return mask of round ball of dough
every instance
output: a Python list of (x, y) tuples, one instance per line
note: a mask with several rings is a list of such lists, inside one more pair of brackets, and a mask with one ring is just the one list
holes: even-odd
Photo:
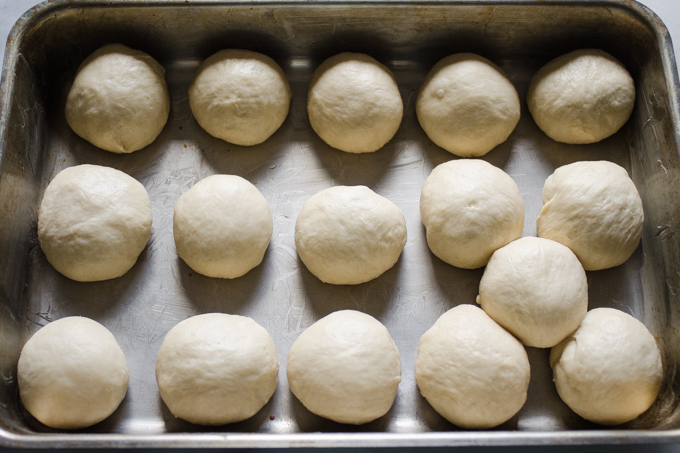
[(368, 55), (355, 53), (341, 53), (324, 61), (314, 73), (309, 87), (307, 105), (309, 120), (314, 131), (329, 145), (340, 150), (352, 153), (363, 153), (377, 151), (393, 137), (399, 128), (403, 113), (403, 103), (394, 77), (389, 69)]
[(520, 116), (520, 104), (517, 91), (502, 71), (494, 64), (481, 56), (469, 53), (462, 53), (448, 56), (437, 63), (432, 69), (420, 89), (416, 103), (416, 112), (420, 125), (434, 143), (457, 156), (468, 157), (482, 156), (501, 143), (505, 142), (518, 123)]
[(216, 425), (238, 422), (252, 417), (267, 403), (276, 390), (279, 366), (275, 346), (271, 337), (267, 331), (250, 318), (241, 316), (216, 313), (193, 316), (179, 323), (168, 332), (160, 348), (156, 361), (156, 377), (161, 397), (173, 415), (195, 424)]
[(165, 70), (149, 54), (118, 44), (110, 44), (102, 47), (90, 55), (80, 66), (67, 98), (65, 112), (67, 122), (76, 134), (99, 148), (116, 153), (130, 153), (141, 149), (153, 142), (160, 133), (167, 121), (170, 108), (170, 101), (164, 76)]
[(21, 401), (27, 410), (41, 423), (56, 429), (80, 429), (99, 423), (113, 413), (125, 397), (129, 379), (129, 371), (124, 354), (110, 331), (95, 321), (82, 317), (67, 317), (49, 323), (33, 335), (24, 346), (18, 362), (17, 376)]
[(219, 51), (204, 61), (199, 67), (196, 75), (189, 89), (189, 100), (192, 113), (201, 127), (211, 135), (231, 143), (244, 146), (260, 144), (268, 138), (281, 126), (288, 114), (291, 95), (289, 84), (283, 72), (274, 60), (262, 54), (247, 50), (229, 49)]
[(635, 100), (635, 90), (634, 81), (624, 66), (616, 59), (604, 51), (595, 49), (582, 49), (563, 55), (546, 64), (532, 79), (527, 96), (527, 104), (536, 123), (543, 132), (556, 141), (571, 144), (585, 144), (598, 142), (614, 134), (625, 124), (632, 112)]
[(526, 352), (520, 342), (497, 324), (481, 309), (465, 303), (445, 312), (420, 339), (415, 368), (416, 380), (422, 394), (438, 413), (457, 426), (468, 429), (484, 429), (494, 427), (512, 418), (525, 404), (530, 377), (530, 366)]
[(271, 238), (273, 230), (272, 215), (266, 200), (254, 185), (239, 176), (231, 175), (213, 175), (198, 182), (178, 199), (174, 211), (173, 230), (177, 253), (193, 270), (209, 277), (226, 278), (236, 278), (242, 276), (261, 263)]
[(311, 197), (303, 206), (297, 218), (295, 229), (295, 241), (298, 254), (311, 273), (324, 282), (334, 284), (360, 284), (376, 278), (392, 267), (397, 261), (406, 242), (407, 236), (405, 220), (402, 212), (395, 204), (364, 186), (336, 186), (322, 191)]
[(372, 316), (353, 310), (343, 310), (332, 313), (318, 321), (304, 331), (292, 346), (287, 359), (287, 375), (291, 391), (307, 409), (317, 415), (337, 422), (357, 425), (370, 422), (386, 414), (393, 404), (401, 378), (400, 357), (397, 348), (385, 327)]
[(65, 169), (55, 176), (46, 189), (39, 209), (38, 220), (38, 239), (47, 259), (57, 271), (74, 280), (85, 282), (106, 280), (122, 276), (131, 268), (146, 245), (151, 235), (152, 215), (150, 200), (145, 188), (131, 176), (112, 168), (93, 165), (79, 165)]
[(537, 219), (537, 231), (539, 236), (559, 242), (568, 247), (575, 253), (586, 270), (600, 270), (620, 265), (628, 259), (638, 246), (641, 237), (644, 218), (642, 203), (635, 185), (629, 177), (625, 169), (613, 163), (605, 161), (578, 162), (560, 167), (547, 179), (543, 188), (542, 197), (544, 205)]
[(642, 323), (626, 313), (610, 308), (598, 308), (588, 312), (578, 330), (551, 350), (550, 361), (557, 390), (563, 401), (578, 414), (589, 421), (605, 425), (615, 425), (634, 419), (649, 408), (655, 400), (662, 384), (663, 372), (660, 353), (654, 338)]
[(485, 161), (472, 159), (450, 161), (437, 166), (426, 180), (423, 186), (420, 199), (420, 210), (422, 221), (425, 227), (428, 246), (435, 255), (447, 263), (460, 268), (473, 269), (485, 266), (495, 250), (520, 237), (522, 233), (524, 220), (524, 206), (522, 197), (516, 184), (508, 174)]

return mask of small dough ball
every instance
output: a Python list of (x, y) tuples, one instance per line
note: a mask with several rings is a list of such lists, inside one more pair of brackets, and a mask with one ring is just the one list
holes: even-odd
[(211, 135), (231, 143), (244, 146), (250, 146), (262, 143), (278, 129), (287, 117), (291, 96), (291, 91), (287, 80), (281, 68), (269, 57), (253, 51), (233, 49), (219, 51), (204, 61), (199, 67), (196, 75), (189, 89), (189, 100), (192, 113), (201, 127)]
[(473, 269), (485, 266), (495, 250), (520, 237), (522, 233), (524, 221), (524, 203), (519, 189), (512, 178), (505, 172), (484, 161), (471, 159), (450, 161), (437, 166), (426, 180), (423, 186), (420, 199), (420, 210), (422, 221), (425, 227), (428, 246), (435, 255), (447, 263), (460, 268)]
[(261, 263), (273, 232), (273, 223), (271, 211), (266, 200), (254, 185), (239, 176), (231, 175), (214, 175), (200, 181), (180, 197), (175, 206), (173, 229), (177, 253), (193, 270), (209, 277), (224, 278), (236, 278), (242, 276)]
[(539, 70), (532, 80), (527, 95), (527, 103), (530, 111), (539, 128), (555, 141), (571, 144), (585, 144), (598, 142), (614, 134), (625, 124), (632, 112), (635, 100), (635, 90), (634, 81), (622, 63), (604, 51), (595, 49), (584, 49), (572, 52), (554, 59)]
[(526, 352), (520, 342), (496, 323), (482, 310), (471, 305), (464, 304), (447, 311), (435, 323), (420, 339), (415, 368), (416, 380), (422, 394), (438, 413), (457, 426), (468, 429), (485, 429), (500, 425), (515, 415), (525, 403), (530, 379), (530, 366)]
[(250, 318), (242, 316), (217, 313), (211, 313), (191, 317), (179, 323), (169, 331), (162, 343), (156, 361), (156, 377), (161, 397), (173, 415), (195, 424), (206, 425), (218, 425), (238, 422), (252, 417), (267, 403), (276, 390), (279, 366), (275, 346), (271, 337), (267, 331)]
[(150, 199), (143, 185), (127, 174), (112, 168), (86, 164), (67, 168), (55, 176), (46, 189), (39, 209), (38, 220), (38, 239), (47, 259), (57, 271), (74, 280), (85, 282), (106, 280), (122, 276), (133, 266), (151, 236), (152, 216)]
[(501, 69), (487, 59), (471, 53), (461, 53), (449, 56), (438, 62), (432, 69), (420, 89), (416, 103), (416, 112), (420, 125), (434, 143), (455, 155), (463, 157), (476, 157), (484, 155), (501, 143), (505, 142), (518, 123), (520, 116), (520, 105), (518, 93)]
[(606, 425), (616, 425), (632, 420), (649, 408), (655, 400), (662, 384), (663, 372), (660, 353), (654, 338), (642, 323), (626, 313), (610, 308), (600, 308), (589, 311), (578, 330), (551, 350), (550, 361), (558, 394), (569, 407), (582, 417), (595, 423)]
[(340, 150), (352, 153), (363, 153), (377, 151), (393, 137), (399, 128), (403, 113), (403, 103), (394, 77), (389, 69), (368, 55), (356, 53), (342, 53), (325, 60), (314, 73), (309, 87), (307, 105), (309, 120), (314, 131), (329, 145)]
[(124, 354), (110, 331), (96, 321), (82, 317), (67, 317), (49, 323), (33, 335), (24, 346), (18, 362), (17, 376), (21, 401), (27, 410), (41, 423), (55, 429), (79, 429), (91, 426), (104, 420), (115, 411), (125, 397), (129, 379), (129, 370)]
[(332, 313), (318, 321), (303, 332), (292, 346), (288, 356), (287, 373), (290, 389), (306, 408), (315, 414), (337, 422), (357, 425), (370, 422), (386, 414), (393, 404), (401, 378), (400, 357), (397, 348), (385, 327), (372, 316), (353, 310), (343, 310)]
[(586, 270), (598, 270), (617, 266), (625, 262), (638, 247), (642, 233), (644, 217), (642, 202), (635, 185), (629, 177), (625, 169), (613, 163), (605, 161), (578, 162), (560, 167), (547, 179), (543, 188), (542, 197), (544, 205), (537, 219), (537, 231), (539, 236), (559, 242), (568, 247), (575, 253)]
[(324, 282), (334, 284), (358, 284), (373, 280), (395, 265), (406, 243), (407, 236), (405, 220), (402, 212), (395, 204), (364, 186), (336, 186), (322, 191), (310, 198), (303, 206), (297, 218), (295, 229), (295, 241), (298, 254), (311, 273)]
[(120, 44), (110, 44), (102, 47), (90, 55), (80, 66), (67, 98), (65, 112), (67, 122), (76, 134), (99, 148), (116, 153), (130, 153), (141, 149), (152, 143), (161, 132), (167, 121), (170, 109), (170, 101), (167, 87), (164, 77), (165, 69), (150, 56), (142, 51), (134, 50)]

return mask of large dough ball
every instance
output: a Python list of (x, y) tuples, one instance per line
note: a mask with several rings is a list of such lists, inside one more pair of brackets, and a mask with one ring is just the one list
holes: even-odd
[(271, 337), (267, 331), (250, 318), (241, 316), (216, 313), (211, 313), (192, 317), (181, 322), (169, 331), (162, 343), (156, 361), (156, 377), (161, 397), (173, 415), (195, 424), (216, 425), (238, 422), (252, 417), (267, 403), (276, 390), (279, 366), (275, 346)]
[(322, 191), (311, 197), (303, 206), (297, 218), (295, 229), (295, 241), (298, 254), (311, 273), (324, 282), (334, 284), (360, 284), (376, 278), (392, 267), (397, 261), (406, 242), (407, 236), (405, 220), (402, 212), (395, 204), (364, 186), (336, 186)]
[(133, 266), (150, 238), (152, 222), (151, 204), (145, 188), (131, 176), (112, 168), (93, 165), (80, 165), (65, 169), (55, 176), (46, 189), (40, 207), (38, 217), (38, 237), (41, 247), (47, 258), (57, 271), (74, 280), (87, 282), (105, 280), (122, 276)]
[(130, 153), (141, 149), (153, 142), (162, 130), (168, 118), (170, 107), (170, 101), (164, 76), (165, 70), (149, 54), (118, 44), (110, 44), (102, 47), (93, 53), (80, 65), (73, 84), (67, 98), (65, 110), (66, 120), (75, 133), (94, 145), (105, 150), (117, 153)]
[(441, 164), (434, 169), (423, 185), (420, 200), (420, 210), (422, 221), (426, 229), (427, 242), (430, 249), (437, 257), (454, 266), (469, 269), (479, 268), (485, 265), (495, 250), (520, 237), (523, 229), (524, 217), (524, 204), (519, 189), (511, 177), (503, 171), (483, 160), (456, 160)]
[(196, 75), (189, 89), (189, 100), (192, 113), (201, 127), (213, 136), (234, 144), (246, 146), (256, 145), (265, 141), (281, 126), (288, 114), (291, 95), (289, 84), (283, 72), (274, 60), (262, 54), (247, 50), (229, 49), (219, 51), (204, 61), (199, 67)]
[(460, 305), (443, 314), (420, 339), (415, 368), (416, 379), (421, 393), (438, 413), (457, 426), (468, 429), (482, 429), (494, 427), (512, 418), (525, 404), (530, 377), (530, 366), (526, 352), (520, 342), (497, 324), (482, 310), (471, 305)]
[(81, 429), (98, 423), (113, 413), (125, 397), (129, 379), (129, 371), (124, 354), (110, 331), (95, 321), (82, 317), (67, 317), (49, 323), (33, 335), (24, 346), (19, 359), (17, 373), (21, 401), (27, 410), (41, 423), (56, 429)]
[(310, 123), (315, 132), (329, 145), (340, 150), (353, 153), (363, 153), (376, 151), (388, 142), (396, 133), (401, 122), (403, 111), (403, 103), (394, 77), (390, 70), (368, 55), (353, 53), (342, 53), (324, 61), (315, 72), (310, 83), (308, 94), (307, 107)]
[(616, 59), (604, 51), (595, 49), (582, 49), (563, 55), (546, 64), (532, 79), (527, 96), (528, 107), (537, 125), (551, 138), (557, 141), (570, 144), (583, 144), (599, 142), (615, 133), (625, 124), (632, 112), (635, 100), (635, 90), (634, 81), (624, 66)]
[(654, 338), (643, 324), (628, 314), (609, 308), (600, 308), (589, 311), (578, 330), (551, 350), (550, 361), (557, 390), (563, 401), (580, 416), (593, 422), (605, 425), (615, 425), (634, 419), (649, 408), (655, 400), (662, 384), (663, 372), (660, 353)]
[(386, 414), (393, 404), (401, 378), (400, 357), (397, 348), (385, 327), (372, 316), (353, 310), (345, 310), (332, 313), (318, 321), (304, 331), (291, 347), (287, 362), (287, 375), (291, 390), (307, 409), (318, 415), (341, 423), (358, 424), (368, 423)]
[(560, 167), (546, 180), (542, 194), (544, 205), (537, 219), (537, 231), (539, 236), (557, 241), (569, 247), (577, 256), (586, 270), (598, 270), (617, 266), (625, 262), (632, 254), (640, 242), (644, 218), (642, 203), (635, 185), (629, 177), (625, 169), (613, 163), (605, 161), (578, 162)]

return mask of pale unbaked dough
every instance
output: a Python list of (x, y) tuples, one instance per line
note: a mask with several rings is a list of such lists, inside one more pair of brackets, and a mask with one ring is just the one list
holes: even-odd
[(150, 200), (144, 186), (129, 175), (112, 168), (86, 164), (67, 168), (55, 176), (46, 189), (40, 207), (38, 217), (38, 237), (41, 247), (47, 258), (57, 271), (74, 280), (81, 281), (98, 281), (120, 277), (131, 268), (146, 245), (151, 235), (152, 215)]
[(179, 198), (175, 206), (173, 229), (177, 253), (193, 270), (209, 277), (226, 278), (236, 278), (242, 276), (261, 263), (271, 238), (273, 230), (272, 214), (266, 200), (254, 185), (239, 176), (231, 175), (214, 175), (200, 181)]
[(369, 315), (353, 310), (343, 310), (332, 313), (321, 319), (304, 331), (292, 346), (287, 359), (287, 373), (290, 389), (306, 408), (317, 415), (342, 423), (361, 424), (370, 422), (386, 414), (393, 404), (401, 378), (400, 358), (398, 350), (386, 328), (378, 321)]
[(65, 110), (66, 120), (75, 133), (99, 148), (116, 153), (130, 153), (141, 149), (153, 142), (160, 133), (167, 121), (170, 109), (170, 101), (164, 76), (165, 70), (149, 54), (118, 44), (110, 44), (102, 47), (90, 55), (80, 66), (67, 98)]
[(400, 209), (390, 201), (364, 186), (336, 186), (322, 191), (311, 197), (303, 206), (297, 218), (295, 229), (295, 241), (298, 254), (310, 272), (325, 283), (338, 284), (360, 284), (376, 278), (392, 267), (397, 261), (406, 242), (407, 236), (404, 216)]
[(635, 418), (649, 408), (655, 400), (662, 384), (663, 372), (661, 357), (655, 339), (643, 324), (631, 316), (618, 310), (609, 308), (599, 308), (589, 311), (578, 330), (551, 350), (550, 361), (557, 390), (563, 401), (580, 416), (593, 422), (605, 425), (621, 424)]
[(189, 100), (192, 113), (201, 127), (213, 136), (234, 144), (245, 146), (255, 145), (263, 142), (279, 128), (287, 116), (291, 97), (291, 91), (287, 80), (281, 68), (269, 57), (253, 51), (233, 49), (219, 51), (204, 61), (199, 67), (196, 75), (189, 89)]
[(420, 209), (422, 221), (425, 227), (428, 246), (437, 257), (454, 266), (469, 269), (479, 268), (485, 265), (495, 250), (520, 237), (523, 229), (524, 217), (524, 204), (519, 189), (511, 177), (503, 171), (482, 160), (471, 159), (449, 161), (436, 167), (424, 183), (420, 199)]
[(558, 57), (541, 68), (531, 81), (527, 96), (528, 107), (537, 125), (553, 140), (570, 144), (585, 144), (598, 142), (614, 134), (625, 124), (632, 112), (635, 100), (635, 90), (634, 81), (624, 66), (616, 59), (604, 51), (595, 49), (582, 49)]
[(403, 103), (394, 77), (389, 69), (368, 55), (356, 53), (342, 53), (325, 60), (313, 74), (308, 93), (307, 107), (310, 123), (315, 132), (329, 145), (340, 150), (353, 153), (363, 153), (377, 151), (394, 136), (400, 125), (403, 113)]
[(192, 317), (179, 323), (169, 331), (162, 343), (156, 361), (156, 377), (161, 397), (173, 415), (195, 424), (216, 425), (238, 422), (252, 417), (267, 403), (276, 390), (279, 366), (275, 346), (271, 337), (265, 329), (248, 317), (217, 313), (211, 313)]
[(625, 262), (637, 248), (641, 237), (644, 218), (642, 202), (635, 185), (629, 177), (625, 169), (613, 163), (605, 161), (578, 162), (560, 167), (546, 180), (542, 194), (544, 205), (537, 219), (537, 231), (539, 236), (557, 241), (569, 247), (577, 256), (586, 270), (598, 270), (617, 266)]
[(447, 311), (435, 323), (420, 339), (415, 368), (416, 380), (422, 394), (438, 413), (457, 426), (468, 429), (482, 429), (495, 427), (513, 417), (525, 404), (530, 377), (530, 366), (526, 352), (520, 342), (496, 323), (480, 309), (471, 305), (464, 304)]
[(49, 323), (33, 335), (24, 346), (19, 359), (17, 373), (20, 398), (25, 408), (41, 423), (56, 429), (81, 429), (98, 423), (113, 413), (125, 397), (129, 379), (129, 371), (124, 354), (110, 331), (96, 321), (82, 317), (67, 317)]

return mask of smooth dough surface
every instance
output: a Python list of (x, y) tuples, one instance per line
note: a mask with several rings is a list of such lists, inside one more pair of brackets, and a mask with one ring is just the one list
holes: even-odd
[(276, 390), (279, 366), (275, 346), (271, 337), (266, 330), (250, 318), (242, 316), (217, 313), (211, 313), (191, 317), (179, 323), (169, 331), (161, 345), (156, 361), (156, 377), (161, 397), (173, 415), (195, 424), (216, 425), (238, 422), (252, 417), (267, 403)]
[(389, 69), (368, 55), (356, 53), (342, 53), (325, 60), (313, 74), (308, 93), (307, 107), (310, 123), (315, 132), (329, 145), (340, 150), (353, 153), (363, 153), (377, 151), (393, 137), (399, 128), (403, 113), (403, 103), (394, 77)]
[(124, 354), (110, 331), (96, 321), (82, 317), (67, 317), (49, 323), (33, 335), (24, 346), (19, 359), (17, 374), (21, 401), (27, 410), (41, 423), (56, 429), (81, 429), (98, 423), (113, 413), (125, 397), (129, 379), (129, 371)]
[(569, 407), (582, 417), (593, 422), (605, 425), (616, 425), (632, 420), (649, 408), (656, 399), (662, 383), (663, 371), (660, 353), (654, 338), (642, 323), (626, 313), (610, 308), (600, 308), (589, 311), (578, 330), (551, 350), (550, 363), (553, 370), (553, 378), (560, 396)]
[(307, 409), (317, 415), (337, 422), (357, 425), (370, 422), (386, 414), (393, 404), (401, 378), (400, 357), (397, 348), (385, 327), (377, 320), (369, 315), (353, 310), (343, 310), (329, 314), (305, 330), (294, 343), (289, 353), (287, 363), (287, 375), (291, 391)]
[(523, 229), (524, 219), (524, 203), (518, 187), (509, 174), (482, 160), (470, 159), (449, 161), (436, 167), (424, 183), (420, 198), (420, 208), (421, 218), (426, 230), (427, 243), (430, 249), (437, 257), (454, 266), (469, 269), (479, 268), (485, 265), (495, 250), (520, 237)]
[(291, 91), (287, 80), (282, 70), (270, 57), (253, 51), (234, 49), (227, 49), (218, 52), (207, 59), (199, 66), (197, 73), (189, 89), (189, 100), (192, 113), (201, 127), (213, 136), (234, 144), (245, 146), (255, 145), (263, 142), (279, 128), (287, 116), (291, 97)]
[(505, 142), (518, 123), (520, 116), (520, 105), (518, 93), (501, 69), (487, 59), (473, 53), (461, 53), (448, 56), (440, 61), (432, 68), (420, 89), (416, 103), (416, 112), (420, 125), (434, 143), (457, 156), (466, 157), (482, 156), (501, 143)]
[(322, 191), (311, 197), (303, 206), (297, 218), (295, 229), (295, 241), (298, 254), (310, 272), (325, 283), (338, 284), (360, 284), (376, 278), (392, 267), (397, 261), (406, 243), (407, 235), (404, 215), (395, 204), (364, 186), (336, 186)]
[(165, 69), (146, 53), (132, 49), (120, 44), (110, 44), (102, 47), (90, 55), (80, 66), (67, 98), (65, 110), (66, 120), (75, 133), (99, 148), (116, 153), (130, 153), (141, 149), (153, 142), (160, 133), (167, 121), (170, 109), (170, 101), (164, 75)]
[(537, 219), (537, 231), (539, 236), (557, 241), (569, 247), (577, 256), (586, 270), (598, 270), (617, 266), (625, 262), (637, 248), (641, 238), (644, 216), (642, 202), (636, 187), (625, 169), (613, 163), (605, 161), (578, 162), (558, 168), (546, 181), (543, 188), (542, 197), (544, 205)]
[(105, 280), (122, 276), (133, 266), (151, 236), (152, 216), (150, 200), (144, 186), (129, 175), (113, 168), (85, 164), (67, 168), (58, 173), (46, 188), (38, 215), (38, 239), (47, 259), (57, 271), (74, 280), (87, 282)]

